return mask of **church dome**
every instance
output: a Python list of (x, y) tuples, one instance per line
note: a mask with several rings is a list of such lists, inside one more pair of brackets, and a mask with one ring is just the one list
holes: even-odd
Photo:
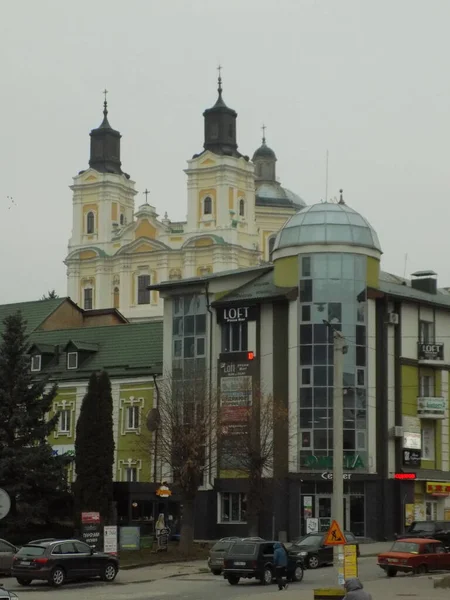
[(290, 190), (281, 186), (279, 182), (264, 181), (260, 182), (256, 181), (256, 206), (270, 206), (291, 207), (298, 210), (306, 206), (306, 202), (299, 196)]
[(276, 157), (275, 153), (271, 148), (266, 145), (265, 140), (263, 140), (263, 142), (261, 146), (254, 152), (253, 156), (252, 161), (255, 162), (255, 160), (262, 159), (277, 160)]
[(315, 244), (345, 244), (369, 248), (382, 253), (381, 246), (376, 232), (367, 220), (357, 212), (348, 206), (342, 200), (338, 203), (325, 202), (303, 208), (289, 219), (277, 235), (273, 250), (295, 246)]

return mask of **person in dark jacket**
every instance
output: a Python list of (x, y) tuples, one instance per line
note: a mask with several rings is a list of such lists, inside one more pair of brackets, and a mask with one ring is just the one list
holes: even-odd
[(285, 574), (288, 563), (288, 556), (286, 551), (282, 545), (278, 542), (274, 544), (274, 563), (276, 579), (279, 590), (287, 589), (288, 585), (283, 579), (283, 577)]
[(367, 592), (363, 589), (363, 585), (358, 578), (352, 578), (345, 581), (344, 587), (346, 594), (343, 600), (372, 600), (372, 596)]

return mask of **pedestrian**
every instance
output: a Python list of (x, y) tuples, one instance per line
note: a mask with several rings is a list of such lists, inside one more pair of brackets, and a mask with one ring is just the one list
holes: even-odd
[(358, 578), (352, 578), (345, 581), (344, 587), (346, 594), (343, 600), (372, 600), (371, 594), (367, 592), (363, 589), (363, 585)]
[(288, 556), (286, 551), (284, 547), (277, 541), (274, 545), (274, 561), (276, 581), (278, 586), (279, 590), (287, 589), (288, 585), (283, 579), (288, 563)]

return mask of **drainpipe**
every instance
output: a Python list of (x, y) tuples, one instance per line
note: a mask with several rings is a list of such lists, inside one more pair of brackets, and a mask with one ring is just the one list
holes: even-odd
[(154, 482), (156, 485), (157, 479), (157, 457), (158, 441), (159, 419), (159, 406), (160, 396), (159, 389), (156, 378), (156, 374), (153, 374), (153, 378), (156, 394), (156, 405), (157, 413), (158, 417), (157, 426), (155, 430), (155, 436), (154, 441), (155, 445), (154, 450)]
[[(212, 423), (212, 417), (211, 413), (212, 409), (212, 371), (213, 345), (213, 313), (211, 309), (209, 290), (209, 281), (206, 281), (205, 286), (206, 305), (209, 316), (209, 371), (208, 394), (209, 434), (209, 457), (211, 460), (212, 445), (211, 435)], [(209, 484), (212, 484), (212, 474), (211, 461), (209, 459), (208, 470), (208, 478)]]

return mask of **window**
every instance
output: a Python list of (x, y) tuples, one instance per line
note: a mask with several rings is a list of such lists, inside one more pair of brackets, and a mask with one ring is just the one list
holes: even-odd
[(212, 213), (212, 200), (210, 197), (206, 197), (204, 200), (203, 205), (203, 214), (206, 215), (211, 215)]
[(124, 224), (125, 218), (124, 220), (124, 215), (122, 212), (120, 215), (120, 225), (123, 226)]
[(127, 430), (134, 430), (139, 429), (140, 423), (140, 406), (132, 406), (127, 408)]
[(67, 409), (65, 409), (60, 411), (59, 416), (58, 431), (59, 433), (63, 433), (70, 434), (71, 428), (71, 411)]
[(301, 373), (301, 381), (302, 385), (311, 385), (312, 381), (311, 380), (311, 368), (309, 367), (305, 367), (307, 368), (302, 368)]
[(309, 257), (302, 257), (302, 276), (305, 277), (311, 277), (311, 258)]
[(83, 305), (85, 310), (89, 310), (93, 309), (93, 289), (91, 288), (85, 288), (83, 294), (84, 294), (83, 301)]
[(222, 352), (226, 353), (231, 352), (248, 351), (248, 322), (236, 322), (234, 323), (224, 323), (222, 327)]
[(40, 371), (41, 369), (41, 355), (33, 355), (31, 358), (31, 371), (36, 372)]
[(246, 515), (247, 503), (246, 494), (235, 492), (224, 492), (219, 495), (221, 496), (219, 505), (220, 509), (219, 522), (224, 523), (246, 523)]
[(434, 343), (434, 322), (422, 321), (422, 319), (419, 323), (419, 330), (420, 342), (425, 343)]
[(86, 228), (87, 234), (93, 234), (95, 229), (95, 218), (94, 214), (91, 210), (87, 215), (86, 220)]
[(276, 238), (277, 237), (273, 236), (269, 238), (268, 243), (268, 247), (269, 259), (271, 259), (271, 255), (272, 255), (275, 243)]
[(141, 305), (146, 304), (150, 304), (150, 290), (147, 289), (150, 284), (150, 275), (146, 274), (145, 275), (141, 275), (137, 277), (138, 283), (138, 304)]
[(420, 375), (420, 397), (434, 397), (434, 377), (431, 375)]
[(116, 309), (118, 309), (120, 305), (120, 291), (118, 287), (115, 287), (113, 291), (113, 307)]
[(428, 460), (432, 461), (435, 460), (435, 423), (431, 421), (427, 421), (423, 420), (421, 426), (422, 450), (422, 460)]
[(77, 369), (78, 365), (78, 353), (76, 352), (69, 352), (67, 355), (67, 369)]
[(437, 501), (426, 501), (425, 504), (425, 508), (426, 520), (429, 521), (436, 521), (437, 519)]
[[(75, 543), (74, 541), (74, 545), (78, 554), (91, 554), (91, 550), (89, 546), (88, 545), (81, 542), (76, 541)], [(347, 538), (347, 533), (346, 536)]]
[(137, 482), (137, 468), (135, 467), (127, 467), (125, 470), (125, 480), (128, 482)]
[(239, 216), (243, 217), (244, 215), (245, 217), (245, 203), (243, 199), (242, 198), (239, 202)]

